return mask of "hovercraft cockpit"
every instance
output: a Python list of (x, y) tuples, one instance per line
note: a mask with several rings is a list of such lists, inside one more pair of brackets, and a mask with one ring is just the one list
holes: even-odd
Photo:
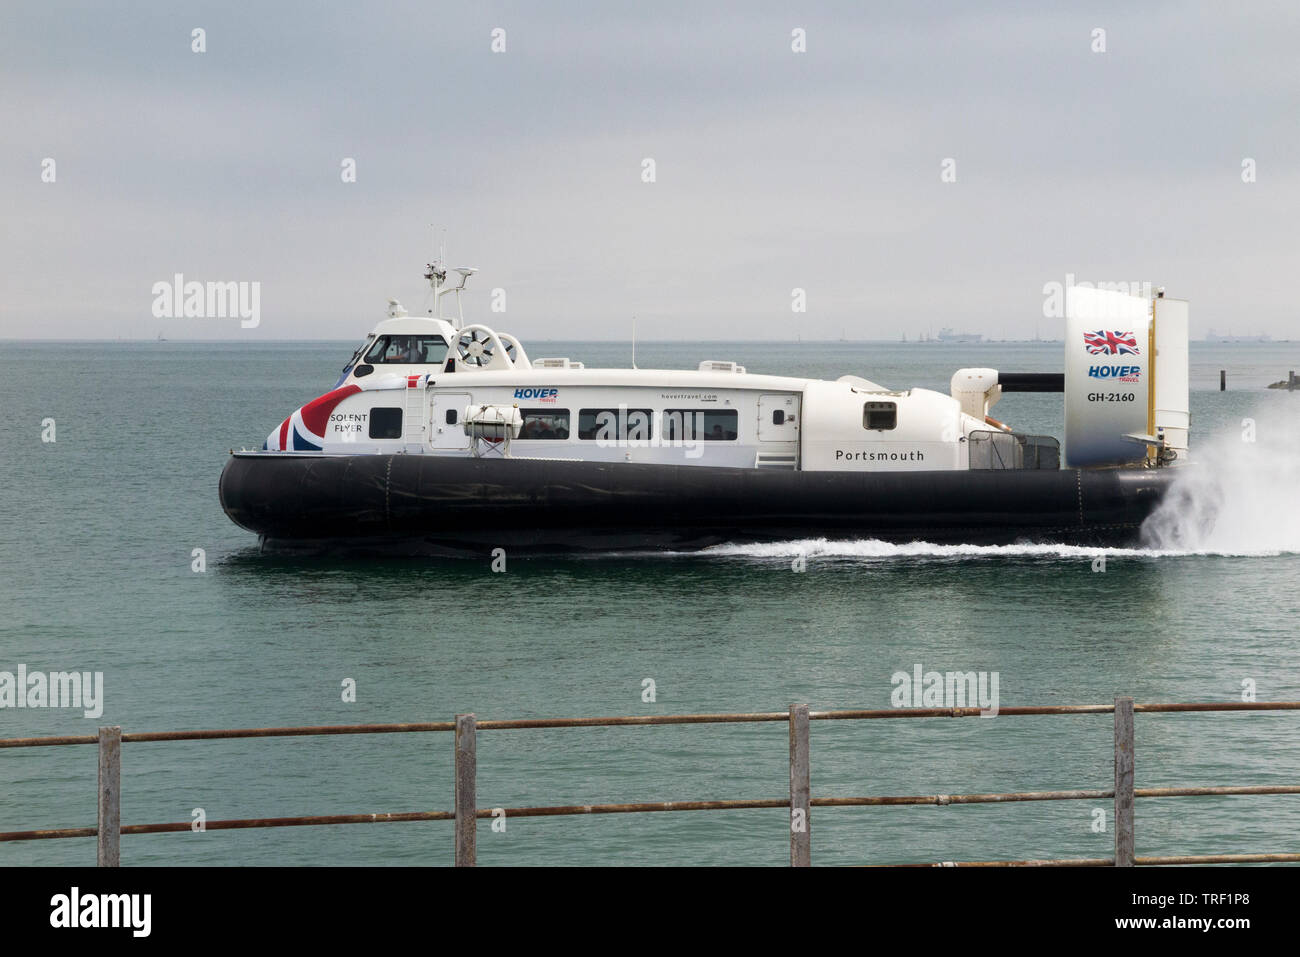
[[(477, 269), (458, 266), (454, 271), (462, 276), (459, 286), (446, 286), (447, 270), (441, 262), (428, 265), (424, 275), (430, 282), (434, 299), (427, 317), (411, 317), (397, 299), (389, 299), (388, 318), (379, 322), (350, 358), (334, 389), (374, 374), (419, 375), (477, 370), (531, 369), (531, 364), (520, 342), (514, 337), (480, 324), (464, 325), (461, 294), (468, 279)], [(457, 311), (454, 319), (442, 316), (441, 300), (449, 293), (455, 293)]]

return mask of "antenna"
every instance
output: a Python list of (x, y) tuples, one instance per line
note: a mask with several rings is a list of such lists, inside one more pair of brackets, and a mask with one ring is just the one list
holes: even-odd
[[(444, 228), (441, 246), (434, 262), (427, 264), (424, 278), (429, 280), (434, 307), (427, 309), (429, 315), (435, 315), (439, 319), (443, 318), (441, 300), (447, 293), (454, 293), (456, 297), (457, 313), (453, 325), (459, 329), (464, 325), (463, 308), (461, 297), (469, 277), (479, 270), (474, 267), (455, 267), (454, 271), (460, 275), (461, 279), (459, 286), (447, 286), (448, 269), (445, 258), (445, 250), (446, 228)], [(431, 229), (436, 229), (435, 224), (430, 224)]]
[(443, 229), (443, 238), (441, 251), (437, 247), (436, 224), (430, 224), (430, 228), (435, 231), (434, 242), (436, 255), (433, 263), (427, 264), (424, 278), (428, 280), (432, 291), (433, 307), (428, 309), (428, 313), (442, 319), (441, 297), (451, 290), (443, 288), (447, 278), (447, 270), (444, 257), (445, 251), (445, 240), (446, 228)]

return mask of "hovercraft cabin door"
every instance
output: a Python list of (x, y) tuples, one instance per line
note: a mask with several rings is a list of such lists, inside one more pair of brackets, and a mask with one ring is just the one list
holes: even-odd
[(757, 435), (759, 447), (755, 465), (761, 468), (798, 469), (800, 395), (791, 393), (760, 395), (758, 402), (758, 414)]
[(469, 393), (434, 392), (431, 396), (431, 410), (429, 439), (432, 450), (446, 452), (459, 451), (463, 452), (469, 448), (470, 441), (464, 430), (463, 421), (466, 407), (470, 405), (472, 397)]

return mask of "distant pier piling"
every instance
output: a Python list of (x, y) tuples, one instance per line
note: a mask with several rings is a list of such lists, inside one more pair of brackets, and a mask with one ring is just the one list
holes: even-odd
[(1226, 370), (1220, 370), (1220, 391), (1226, 391)]

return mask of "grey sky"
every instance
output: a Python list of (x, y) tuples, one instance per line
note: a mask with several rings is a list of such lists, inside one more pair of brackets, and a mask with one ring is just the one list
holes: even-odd
[[(394, 294), (414, 313), (425, 308), (421, 272), (432, 248), (431, 222), (447, 230), (448, 260), (477, 266), (466, 313), (523, 338), (628, 338), (634, 312), (641, 338), (895, 338), (949, 326), (1016, 338), (1056, 332), (1042, 312), (1044, 282), (1152, 280), (1192, 303), (1193, 330), (1296, 336), (1293, 274), (1300, 251), (1300, 9), (1293, 4), (1037, 4), (899, 3), (203, 4), (10, 3), (0, 15), (0, 338), (361, 338)], [(152, 285), (179, 272), (188, 280), (261, 282), (261, 326), (243, 331), (235, 319), (154, 319)], [(486, 310), (494, 287), (507, 290), (506, 315)], [(791, 313), (792, 288), (807, 289), (807, 314)], [(206, 29), (207, 53), (190, 52), (192, 28)], [(356, 158), (357, 183), (340, 181), (342, 158)], [(793, 28), (807, 30), (807, 53), (791, 52)], [(57, 182), (41, 182), (42, 158), (56, 159)], [(941, 183), (941, 162), (954, 157), (958, 181)], [(506, 53), (491, 52), (491, 30), (506, 30)], [(1257, 183), (1242, 182), (1242, 159), (1257, 161)], [(1106, 29), (1106, 53), (1092, 53), (1093, 28)], [(655, 159), (657, 182), (640, 181), (644, 157)]]

